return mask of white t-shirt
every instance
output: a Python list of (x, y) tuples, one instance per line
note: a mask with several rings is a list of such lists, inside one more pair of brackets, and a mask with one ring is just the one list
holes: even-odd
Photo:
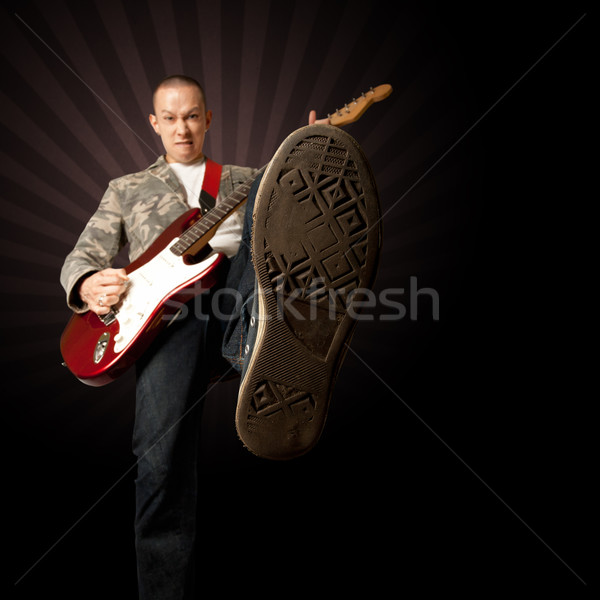
[[(229, 258), (233, 257), (238, 251), (242, 235), (245, 209), (245, 204), (230, 215), (218, 228), (215, 234), (209, 243), (215, 251), (224, 253)], [(178, 163), (168, 163), (187, 192), (187, 200), (190, 208), (199, 208), (199, 199), (205, 172), (206, 161), (203, 159), (190, 164)], [(216, 200), (217, 204), (221, 201), (220, 193)]]

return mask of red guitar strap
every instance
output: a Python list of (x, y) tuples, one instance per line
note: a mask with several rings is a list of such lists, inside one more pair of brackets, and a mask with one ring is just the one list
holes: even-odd
[(200, 204), (203, 214), (215, 206), (217, 197), (219, 192), (222, 168), (222, 165), (219, 164), (206, 157), (205, 172), (200, 198)]

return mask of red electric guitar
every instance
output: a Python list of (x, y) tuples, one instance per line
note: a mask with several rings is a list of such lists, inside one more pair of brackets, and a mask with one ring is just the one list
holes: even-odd
[[(202, 217), (198, 209), (191, 209), (172, 223), (141, 256), (126, 268), (129, 279), (127, 290), (118, 305), (106, 315), (100, 317), (91, 311), (72, 315), (62, 335), (60, 346), (65, 365), (80, 381), (93, 386), (102, 386), (116, 379), (136, 361), (159, 333), (178, 313), (184, 303), (215, 285), (217, 278), (217, 269), (223, 258), (223, 254), (215, 253), (203, 258), (203, 252), (219, 226), (231, 213), (243, 205), (254, 180), (266, 167), (249, 179)], [(328, 116), (332, 125), (342, 126), (357, 120), (371, 104), (388, 97), (393, 88), (386, 84), (371, 89)]]

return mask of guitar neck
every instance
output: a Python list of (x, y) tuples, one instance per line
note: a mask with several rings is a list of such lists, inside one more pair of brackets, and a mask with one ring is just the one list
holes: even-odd
[(208, 212), (198, 221), (184, 232), (179, 239), (170, 249), (176, 256), (182, 256), (203, 238), (210, 239), (217, 229), (227, 217), (241, 206), (247, 198), (248, 193), (257, 177), (262, 174), (268, 165), (265, 165), (255, 174), (247, 179), (222, 201)]
[[(256, 174), (245, 181), (231, 194), (208, 212), (181, 235), (178, 241), (169, 249), (177, 256), (181, 256), (190, 250), (190, 254), (194, 254), (202, 249), (208, 242), (222, 222), (245, 202), (249, 191), (256, 178), (265, 171), (268, 164), (259, 169)], [(330, 124), (339, 127), (353, 122), (360, 118), (371, 104), (388, 97), (392, 91), (390, 84), (384, 84), (363, 93), (360, 97), (345, 105), (343, 109), (336, 110), (334, 114), (328, 115)]]

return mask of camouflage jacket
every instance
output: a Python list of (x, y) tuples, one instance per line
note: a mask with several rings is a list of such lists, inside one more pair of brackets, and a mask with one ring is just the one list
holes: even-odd
[[(88, 308), (80, 299), (77, 292), (78, 283), (84, 276), (112, 266), (113, 261), (121, 249), (129, 242), (129, 257), (130, 263), (141, 255), (162, 232), (177, 218), (189, 209), (186, 191), (162, 155), (158, 160), (143, 171), (112, 180), (95, 213), (90, 219), (72, 251), (67, 256), (61, 272), (61, 283), (67, 294), (67, 305), (76, 312), (84, 312)], [(223, 165), (219, 194), (223, 199), (257, 170), (251, 168)]]

